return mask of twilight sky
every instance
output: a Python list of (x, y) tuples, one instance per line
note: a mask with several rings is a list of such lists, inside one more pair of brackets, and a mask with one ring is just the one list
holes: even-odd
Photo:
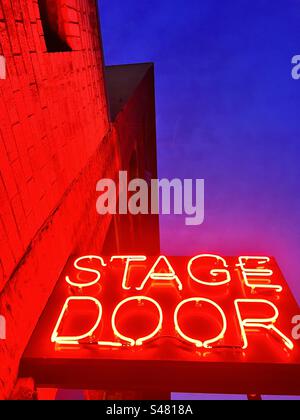
[(186, 227), (182, 216), (161, 218), (162, 251), (170, 255), (190, 255), (201, 252), (214, 252), (226, 255), (235, 255), (247, 253), (275, 255), (293, 291), (300, 303), (300, 200), (299, 187), (300, 167), (299, 163), (300, 145), (300, 82), (291, 78), (291, 57), (300, 53), (300, 35), (299, 31), (300, 11), (299, 0), (140, 0), (100, 0), (102, 28), (106, 64), (118, 64), (154, 61), (156, 68), (157, 124), (158, 134), (159, 176), (171, 178), (204, 178), (206, 183), (206, 206), (205, 223), (198, 227)]

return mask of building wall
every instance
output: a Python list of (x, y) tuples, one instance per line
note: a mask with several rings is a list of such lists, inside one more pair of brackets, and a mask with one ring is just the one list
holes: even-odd
[[(153, 68), (133, 94), (133, 98), (120, 114), (120, 121), (111, 121), (108, 109), (103, 67), (103, 59), (96, 4), (93, 0), (0, 0), (0, 54), (6, 58), (7, 79), (0, 81), (0, 314), (6, 318), (6, 340), (0, 340), (0, 399), (9, 398), (16, 383), (20, 360), (40, 315), (62, 270), (70, 256), (84, 252), (101, 253), (105, 247), (111, 251), (124, 251), (135, 242), (135, 248), (142, 247), (140, 241), (142, 225), (137, 223), (135, 229), (131, 219), (112, 220), (111, 216), (99, 216), (96, 212), (96, 183), (102, 177), (116, 178), (120, 169), (129, 169), (130, 157), (134, 152), (138, 162), (144, 162), (146, 155), (152, 156), (151, 164), (156, 173), (154, 96), (153, 91)], [(152, 251), (159, 252), (158, 217), (154, 221)], [(122, 241), (123, 227), (130, 225), (136, 232)], [(152, 128), (148, 137), (149, 146), (145, 146), (147, 127)], [(140, 163), (139, 176), (145, 174), (145, 165)], [(132, 103), (140, 110), (135, 112)]]
[[(7, 340), (0, 342), (0, 398), (9, 396), (17, 375), (18, 363), (36, 322), (67, 259), (79, 243), (88, 241), (97, 219), (91, 199), (97, 179), (104, 173), (111, 176), (118, 166), (118, 149), (109, 125), (103, 77), (103, 64), (95, 2), (88, 0), (56, 1), (66, 40), (72, 51), (64, 52), (47, 52), (38, 2), (30, 0), (13, 1), (3, 0), (0, 4), (0, 54), (5, 56), (7, 67), (7, 79), (0, 81), (1, 100), (0, 105), (0, 289), (0, 313), (6, 317)], [(102, 220), (98, 233), (98, 246), (103, 243), (109, 220)]]
[(7, 66), (7, 80), (0, 80), (0, 162), (1, 166), (0, 189), (0, 235), (1, 241), (0, 290), (2, 289), (18, 262), (27, 250), (30, 242), (59, 201), (67, 188), (96, 150), (109, 128), (102, 67), (103, 62), (97, 25), (95, 2), (86, 0), (62, 0), (57, 2), (60, 6), (59, 12), (64, 20), (68, 39), (73, 52), (51, 53), (47, 52), (43, 35), (38, 4), (33, 0), (0, 0), (0, 54), (5, 55)]
[[(96, 223), (96, 213), (91, 205), (87, 205), (94, 190), (96, 181), (104, 171), (109, 173), (118, 167), (118, 148), (111, 136), (103, 77), (103, 60), (98, 29), (96, 3), (90, 0), (60, 0), (54, 2), (64, 40), (68, 43), (70, 51), (61, 52), (58, 44), (55, 52), (49, 52), (46, 46), (38, 1), (32, 0), (0, 0), (0, 54), (6, 58), (7, 79), (0, 81), (0, 263), (0, 313), (5, 316), (7, 336), (6, 341), (0, 341), (0, 398), (8, 397), (13, 387), (17, 374), (19, 360), (40, 314), (67, 259), (78, 243), (89, 237), (92, 225)], [(104, 233), (110, 221), (103, 221), (101, 227)], [(105, 236), (99, 231), (99, 243), (103, 242)]]
[[(154, 65), (150, 63), (107, 67), (106, 74), (108, 81), (108, 91), (110, 101), (114, 96), (114, 103), (110, 105), (114, 126), (120, 149), (121, 168), (128, 168), (128, 178), (140, 178), (149, 181), (157, 178), (156, 133), (154, 75)], [(159, 221), (158, 216), (149, 214), (145, 215), (117, 215), (115, 219), (116, 227), (118, 252), (127, 254), (144, 253), (148, 255), (156, 255), (160, 252), (159, 233)], [(120, 108), (119, 112), (115, 112), (118, 103), (125, 103)], [(135, 82), (133, 88), (129, 89), (130, 81)], [(110, 91), (111, 87), (115, 91), (113, 96)], [(114, 86), (111, 86), (111, 81), (114, 81)], [(149, 209), (150, 207), (150, 196), (149, 198)]]

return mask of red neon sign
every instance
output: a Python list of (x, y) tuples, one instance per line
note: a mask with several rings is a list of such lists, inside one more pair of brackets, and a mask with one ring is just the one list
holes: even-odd
[[(64, 288), (66, 298), (58, 314), (51, 336), (51, 342), (63, 349), (63, 346), (77, 346), (91, 344), (103, 347), (125, 347), (144, 346), (155, 340), (171, 337), (194, 348), (216, 349), (227, 348), (246, 350), (250, 346), (249, 337), (255, 334), (267, 336), (269, 342), (291, 352), (294, 348), (294, 343), (290, 337), (290, 330), (281, 326), (286, 314), (280, 309), (284, 288), (283, 284), (278, 284), (278, 274), (274, 270), (269, 257), (261, 256), (244, 256), (228, 259), (216, 255), (202, 254), (186, 260), (185, 267), (175, 268), (167, 257), (148, 258), (144, 255), (114, 256), (109, 258), (93, 255), (81, 256), (74, 261), (73, 266), (65, 277)], [(87, 305), (95, 308), (84, 311)], [(143, 325), (138, 325), (141, 317), (144, 321)], [(204, 325), (212, 325), (206, 332)]]
[(142, 255), (117, 255), (113, 256), (85, 255), (70, 259), (43, 313), (24, 355), (21, 365), (21, 375), (33, 377), (39, 385), (44, 385), (104, 389), (125, 389), (156, 388), (181, 391), (223, 393), (300, 393), (300, 343), (293, 338), (294, 318), (299, 313), (299, 309), (274, 259), (264, 256), (248, 256), (226, 257), (210, 254), (203, 254), (192, 257), (153, 257)]

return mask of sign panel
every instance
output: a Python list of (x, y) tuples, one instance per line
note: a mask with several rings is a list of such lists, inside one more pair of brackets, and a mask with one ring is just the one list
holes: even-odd
[(20, 375), (33, 376), (40, 386), (58, 386), (109, 389), (156, 389), (189, 392), (300, 394), (300, 344), (292, 338), (292, 320), (300, 311), (274, 259), (264, 256), (242, 256), (225, 258), (217, 255), (203, 254), (192, 257), (148, 257), (141, 255), (103, 257), (96, 255), (85, 255), (70, 260), (39, 322), (22, 360)]

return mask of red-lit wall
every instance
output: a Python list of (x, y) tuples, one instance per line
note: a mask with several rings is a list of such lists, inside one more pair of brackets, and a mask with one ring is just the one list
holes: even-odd
[[(61, 0), (56, 2), (66, 38), (72, 52), (47, 52), (38, 3), (33, 0), (0, 0), (0, 54), (5, 56), (7, 67), (7, 80), (0, 80), (0, 255), (0, 313), (7, 318), (7, 339), (0, 342), (0, 398), (8, 397), (16, 379), (19, 361), (38, 318), (47, 300), (59, 273), (78, 242), (89, 238), (97, 217), (94, 207), (90, 203), (96, 182), (104, 173), (109, 174), (116, 171), (118, 166), (118, 149), (110, 130), (103, 77), (103, 62), (96, 13), (96, 3), (91, 0)], [(99, 243), (103, 242), (109, 220), (102, 220)]]
[[(0, 314), (6, 317), (6, 340), (0, 340), (0, 399), (18, 396), (16, 384), (20, 359), (57, 280), (71, 254), (87, 252), (94, 253), (109, 252), (128, 252), (135, 249), (148, 253), (159, 253), (158, 217), (137, 216), (134, 222), (131, 216), (116, 217), (113, 222), (110, 216), (99, 216), (96, 211), (96, 182), (103, 177), (116, 179), (120, 169), (131, 171), (132, 156), (136, 156), (136, 175), (144, 178), (146, 173), (156, 177), (154, 73), (151, 65), (142, 66), (141, 75), (128, 91), (127, 75), (132, 69), (120, 66), (120, 81), (128, 95), (122, 99), (117, 77), (108, 86), (113, 89), (117, 105), (124, 99), (116, 115), (112, 117), (105, 85), (103, 59), (96, 4), (95, 0), (39, 0), (0, 0), (0, 54), (6, 58), (7, 79), (0, 82)], [(56, 6), (54, 23), (58, 21), (56, 36), (48, 41), (47, 25), (41, 5), (52, 4)], [(150, 241), (147, 232), (151, 234)]]
[[(92, 22), (97, 22), (94, 1), (60, 1), (62, 15), (66, 20), (66, 32), (79, 34), (69, 39), (74, 51), (63, 53), (47, 53), (44, 41), (37, 2), (32, 0), (18, 1), (0, 0), (0, 32), (1, 36), (0, 53), (6, 57), (8, 78), (0, 82), (1, 99), (0, 104), (0, 155), (1, 171), (0, 186), (1, 208), (0, 221), (1, 243), (8, 244), (1, 249), (0, 289), (2, 289), (17, 263), (44, 222), (57, 205), (66, 189), (95, 152), (109, 127), (103, 81), (102, 60), (99, 35), (97, 26), (92, 26)], [(69, 15), (71, 20), (78, 23), (68, 23)]]

